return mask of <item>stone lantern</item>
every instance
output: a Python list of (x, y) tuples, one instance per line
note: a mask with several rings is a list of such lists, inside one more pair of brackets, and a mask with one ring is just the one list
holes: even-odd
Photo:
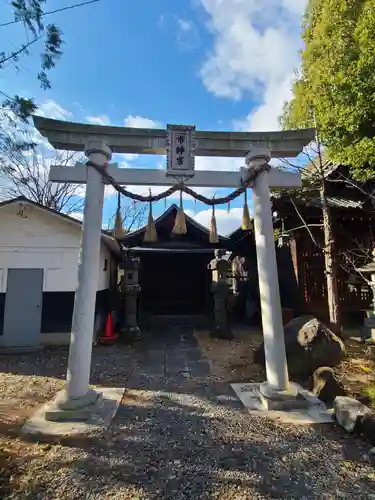
[(373, 300), (368, 309), (365, 309), (365, 315), (363, 331), (364, 334), (363, 337), (366, 341), (373, 343), (375, 342), (375, 248), (372, 253), (373, 261), (362, 268), (354, 269), (358, 272), (364, 275), (369, 275), (370, 279), (368, 283), (372, 291), (373, 296)]
[(215, 252), (215, 258), (210, 263), (208, 267), (212, 272), (212, 283), (211, 288), (214, 298), (214, 326), (211, 332), (211, 336), (222, 339), (233, 340), (233, 335), (230, 329), (228, 322), (227, 302), (230, 292), (231, 287), (230, 283), (232, 275), (231, 268), (231, 264), (229, 261), (229, 255), (223, 250), (217, 249)]
[(137, 300), (141, 290), (139, 283), (139, 274), (140, 260), (127, 252), (124, 259), (119, 266), (123, 273), (120, 288), (124, 303), (125, 312), (124, 317), (123, 324), (120, 331), (122, 340), (131, 341), (142, 339), (141, 331), (138, 325), (137, 318), (138, 307), (137, 306)]

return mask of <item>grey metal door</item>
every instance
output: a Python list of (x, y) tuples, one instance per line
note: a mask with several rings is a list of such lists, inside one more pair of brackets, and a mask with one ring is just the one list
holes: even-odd
[(41, 319), (42, 309), (43, 283), (43, 269), (8, 269), (7, 286), (5, 301), (4, 315), (3, 334), (2, 338), (0, 337), (2, 345), (9, 347), (37, 346), (40, 342)]

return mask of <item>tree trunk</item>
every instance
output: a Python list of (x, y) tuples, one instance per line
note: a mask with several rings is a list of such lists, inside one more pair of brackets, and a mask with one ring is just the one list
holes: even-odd
[(320, 192), (320, 197), (322, 208), (323, 221), (325, 270), (327, 289), (327, 294), (330, 322), (338, 331), (341, 329), (340, 312), (340, 307), (338, 290), (337, 267), (334, 260), (334, 245), (333, 222), (330, 207), (328, 206), (326, 192), (326, 181), (323, 180)]

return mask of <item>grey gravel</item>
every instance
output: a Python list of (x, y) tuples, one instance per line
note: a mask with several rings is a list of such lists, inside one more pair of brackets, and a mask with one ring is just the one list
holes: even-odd
[[(370, 446), (360, 440), (346, 434), (337, 426), (298, 426), (282, 424), (260, 417), (251, 416), (234, 397), (228, 385), (215, 382), (208, 376), (208, 366), (202, 358), (189, 329), (174, 329), (167, 335), (148, 336), (134, 347), (95, 348), (93, 355), (93, 382), (97, 384), (126, 386), (128, 391), (111, 428), (103, 433), (83, 438), (68, 439), (57, 444), (53, 444), (34, 460), (37, 473), (22, 492), (13, 492), (2, 498), (25, 499), (147, 499), (220, 499), (224, 500), (261, 499), (365, 499), (374, 496), (375, 475)], [(30, 354), (21, 362), (22, 370), (43, 373), (43, 360), (35, 361), (36, 354)], [(66, 355), (60, 349), (48, 352), (46, 363), (50, 368), (61, 365), (61, 357)], [(165, 365), (172, 350), (178, 357), (174, 374), (172, 364)], [(199, 375), (191, 371), (191, 363), (199, 363)], [(13, 370), (17, 372), (19, 358), (14, 358)], [(12, 363), (7, 357), (7, 372)], [(183, 373), (178, 369), (186, 364)]]

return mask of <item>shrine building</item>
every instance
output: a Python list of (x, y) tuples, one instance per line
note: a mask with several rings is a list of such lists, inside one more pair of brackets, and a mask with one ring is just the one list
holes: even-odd
[(182, 316), (206, 315), (212, 312), (211, 272), (208, 267), (216, 248), (221, 248), (228, 251), (232, 249), (232, 242), (229, 237), (218, 236), (218, 242), (213, 244), (209, 240), (209, 230), (190, 217), (186, 214), (186, 234), (174, 234), (173, 229), (178, 209), (178, 205), (172, 205), (154, 222), (158, 240), (151, 242), (144, 241), (147, 226), (125, 234), (117, 239), (122, 251), (131, 250), (132, 255), (139, 257), (140, 262), (139, 277), (139, 283), (141, 291), (138, 303), (138, 314), (143, 319), (155, 315)]

